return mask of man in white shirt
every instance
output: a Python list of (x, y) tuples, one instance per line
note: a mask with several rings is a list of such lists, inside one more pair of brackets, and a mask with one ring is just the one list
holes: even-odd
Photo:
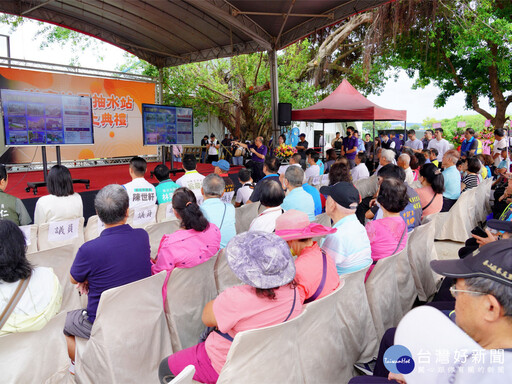
[(195, 194), (198, 205), (201, 205), (203, 201), (203, 197), (201, 191), (201, 187), (205, 177), (196, 171), (196, 160), (193, 154), (188, 154), (183, 157), (182, 166), (186, 173), (175, 182), (181, 187), (185, 187), (191, 190)]
[(352, 176), (352, 181), (355, 182), (358, 180), (367, 178), (369, 177), (369, 173), (368, 168), (367, 168), (365, 163), (366, 161), (366, 157), (365, 153), (358, 153), (355, 158), (355, 162), (356, 166), (350, 171)]
[(438, 154), (437, 159), (439, 163), (439, 167), (441, 167), (442, 160), (444, 156), (444, 155), (450, 148), (450, 144), (447, 140), (443, 139), (443, 129), (441, 128), (436, 128), (435, 131), (435, 139), (430, 140), (428, 145), (428, 149), (430, 149), (435, 148), (438, 152)]
[(265, 208), (252, 222), (248, 231), (256, 231), (275, 232), (275, 223), (278, 217), (281, 216), (284, 211), (281, 207), (285, 196), (284, 191), (277, 181), (265, 179), (259, 182), (263, 184), (262, 191), (260, 197), (260, 202)]
[(497, 168), (499, 164), (503, 159), (501, 156), (501, 152), (502, 148), (506, 148), (507, 146), (507, 139), (505, 136), (505, 132), (503, 128), (497, 128), (494, 132), (495, 140), (493, 145), (493, 149), (492, 156), (494, 160), (494, 164)]
[(250, 198), (254, 190), (254, 186), (253, 181), (251, 177), (251, 171), (246, 168), (241, 168), (238, 173), (238, 179), (242, 187), (239, 188), (236, 193), (235, 207), (239, 207), (247, 202)]
[(123, 185), (127, 191), (129, 198), (129, 208), (133, 208), (156, 204), (156, 188), (144, 178), (147, 167), (146, 159), (136, 156), (131, 159), (129, 165), (129, 173), (133, 181)]
[(405, 173), (406, 176), (405, 181), (408, 185), (411, 185), (414, 181), (414, 175), (411, 168), (410, 167), (410, 157), (409, 155), (404, 153), (404, 154), (399, 155), (397, 164), (400, 168), (404, 169)]
[(309, 178), (312, 177), (319, 176), (320, 174), (320, 168), (317, 164), (319, 157), (319, 156), (318, 152), (314, 151), (315, 152), (310, 152), (307, 156), (307, 162), (309, 165), (305, 172), (305, 181), (308, 182)]
[(220, 144), (218, 140), (216, 139), (214, 134), (213, 133), (210, 135), (210, 139), (206, 145), (208, 157), (207, 159), (207, 163), (211, 163), (214, 161), (218, 161), (219, 157), (219, 152)]
[(300, 160), (301, 162), (301, 155), (297, 153), (296, 153), (290, 157), (288, 165), (281, 165), (278, 172), (280, 176), (281, 175), (284, 175), (286, 171), (286, 169), (290, 166), (296, 166), (301, 167)]
[(406, 141), (404, 146), (409, 148), (413, 150), (413, 151), (417, 153), (421, 153), (423, 149), (423, 144), (421, 140), (417, 139), (415, 132), (416, 131), (412, 129), (407, 132), (407, 134), (409, 139)]

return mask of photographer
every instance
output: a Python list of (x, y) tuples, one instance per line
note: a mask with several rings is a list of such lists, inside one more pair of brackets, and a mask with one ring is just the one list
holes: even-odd
[(210, 140), (208, 142), (206, 146), (208, 155), (207, 162), (207, 163), (211, 163), (214, 161), (218, 161), (219, 159), (219, 151), (220, 145), (213, 132), (210, 136)]

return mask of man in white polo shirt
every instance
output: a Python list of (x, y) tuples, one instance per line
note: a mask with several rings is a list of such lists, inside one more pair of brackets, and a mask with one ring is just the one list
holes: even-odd
[(181, 187), (185, 187), (191, 190), (195, 195), (198, 205), (201, 205), (203, 201), (203, 197), (201, 191), (202, 183), (205, 177), (196, 171), (196, 166), (197, 162), (193, 154), (188, 154), (183, 157), (182, 163), (182, 167), (186, 173), (175, 182)]
[(443, 129), (441, 128), (436, 128), (435, 131), (435, 139), (430, 140), (429, 144), (428, 145), (428, 149), (432, 149), (433, 148), (437, 150), (438, 154), (437, 159), (439, 163), (439, 167), (441, 167), (441, 165), (444, 155), (450, 148), (450, 144), (447, 140), (443, 139)]
[(129, 208), (133, 208), (156, 204), (156, 192), (155, 187), (144, 178), (147, 167), (147, 163), (143, 158), (136, 156), (131, 159), (129, 164), (129, 173), (133, 181), (123, 185), (127, 191), (129, 198)]

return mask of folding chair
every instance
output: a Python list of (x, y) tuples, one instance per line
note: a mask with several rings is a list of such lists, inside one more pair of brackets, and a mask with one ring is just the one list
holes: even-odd
[(22, 231), (25, 237), (27, 248), (27, 252), (37, 252), (38, 248), (37, 246), (38, 226), (34, 224), (30, 225), (27, 225), (18, 227), (22, 230)]
[(74, 245), (76, 250), (84, 243), (84, 218), (83, 217), (71, 220), (70, 220), (47, 223), (40, 225), (38, 231), (38, 250), (40, 251), (58, 247), (63, 245), (72, 244)]

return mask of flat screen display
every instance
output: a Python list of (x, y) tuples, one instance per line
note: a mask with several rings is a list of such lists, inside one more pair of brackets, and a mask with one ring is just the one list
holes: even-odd
[(94, 144), (92, 106), (90, 97), (68, 95), (50, 94), (1, 89), (0, 94), (2, 105), (5, 139), (5, 144), (9, 146), (48, 145), (83, 145)]
[(149, 104), (142, 104), (143, 131), (144, 145), (160, 145), (183, 144), (194, 144), (193, 125), (193, 108), (177, 107)]

